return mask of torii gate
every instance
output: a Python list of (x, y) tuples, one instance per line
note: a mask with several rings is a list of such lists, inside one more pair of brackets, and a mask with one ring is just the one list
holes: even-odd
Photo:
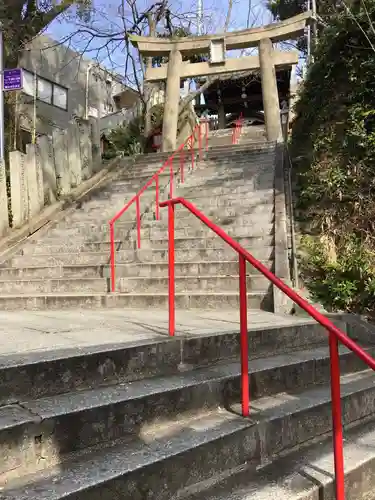
[[(288, 68), (298, 63), (298, 51), (281, 51), (273, 49), (273, 42), (288, 40), (302, 36), (308, 21), (312, 16), (309, 11), (281, 22), (245, 30), (225, 33), (221, 35), (209, 35), (178, 38), (174, 40), (154, 37), (131, 36), (131, 42), (144, 57), (168, 56), (168, 64), (153, 68), (147, 68), (145, 81), (149, 82), (167, 80), (164, 109), (163, 128), (163, 140), (162, 147), (163, 151), (173, 151), (176, 147), (176, 142), (181, 78), (192, 78), (200, 76), (208, 76), (241, 71), (260, 69), (263, 101), (267, 139), (271, 141), (279, 140), (282, 135), (280, 117), (279, 102), (275, 68)], [(226, 50), (241, 49), (251, 47), (258, 47), (259, 55), (225, 59)], [(210, 53), (210, 62), (191, 63), (182, 61), (182, 54), (187, 55)]]

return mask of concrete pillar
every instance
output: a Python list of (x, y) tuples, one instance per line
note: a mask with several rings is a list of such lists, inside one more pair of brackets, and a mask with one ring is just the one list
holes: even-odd
[(13, 151), (9, 153), (10, 181), (11, 209), (12, 215), (12, 228), (20, 228), (25, 221), (28, 213), (25, 210), (25, 197), (28, 193), (25, 193), (26, 188), (24, 174), (24, 154), (19, 151)]
[(92, 147), (91, 143), (89, 122), (85, 120), (79, 121), (79, 132), (80, 148), (82, 171), (82, 179), (84, 180), (90, 178), (92, 174)]
[(275, 141), (283, 139), (282, 138), (279, 103), (278, 93), (275, 68), (273, 60), (273, 50), (272, 41), (269, 39), (262, 39), (259, 44), (259, 52), (261, 79), (263, 102), (267, 139), (270, 141)]
[(42, 204), (40, 198), (40, 182), (42, 182), (40, 174), (38, 171), (39, 169), (36, 151), (36, 146), (31, 144), (26, 146), (25, 167), (25, 176), (27, 185), (28, 205), (28, 220), (39, 214), (43, 205)]
[(169, 57), (167, 73), (167, 80), (165, 102), (164, 107), (162, 149), (164, 151), (174, 151), (176, 148), (176, 143), (179, 108), (180, 86), (180, 69), (182, 61), (182, 57), (180, 51), (176, 50), (171, 50)]
[(93, 172), (99, 171), (101, 166), (101, 158), (100, 135), (100, 130), (99, 119), (92, 117), (90, 117), (89, 122), (90, 131), (90, 135), (92, 150), (92, 168)]
[(70, 185), (72, 188), (76, 187), (81, 184), (82, 180), (82, 169), (80, 147), (79, 133), (79, 129), (76, 120), (68, 123), (67, 133), (68, 155), (69, 171), (70, 181)]
[(6, 231), (7, 231), (9, 227), (8, 210), (8, 202), (7, 193), (6, 180), (5, 163), (0, 162), (0, 236), (4, 235)]
[(44, 200), (45, 202), (44, 194), (43, 171), (42, 166), (42, 162), (41, 157), (39, 153), (39, 149), (37, 145), (34, 146), (35, 162), (36, 175), (37, 189), (37, 196), (38, 204), (39, 208), (38, 213), (44, 208)]
[(225, 108), (223, 103), (221, 102), (219, 103), (218, 112), (218, 128), (221, 129), (225, 129), (226, 122), (225, 115)]
[(57, 197), (64, 196), (70, 192), (70, 180), (68, 160), (67, 137), (66, 131), (58, 130), (54, 130), (52, 136), (53, 134), (53, 146), (55, 166), (57, 187)]
[(44, 135), (38, 138), (38, 142), (37, 144), (38, 150), (38, 154), (41, 162), (41, 166), (43, 178), (44, 193), (44, 197), (47, 203), (50, 204), (54, 203), (56, 201), (57, 185), (56, 179), (55, 164), (53, 156), (53, 149), (50, 138)]

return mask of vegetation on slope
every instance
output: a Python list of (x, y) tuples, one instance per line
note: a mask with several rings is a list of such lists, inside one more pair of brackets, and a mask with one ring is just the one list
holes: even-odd
[(374, 316), (375, 312), (375, 28), (371, 21), (375, 19), (375, 0), (368, 0), (337, 10), (321, 34), (315, 53), (315, 63), (311, 65), (296, 107), (297, 116), (292, 139), (292, 153), (294, 157), (298, 188), (298, 212), (305, 234), (303, 241), (304, 256), (302, 264), (303, 277), (313, 297), (330, 310), (344, 310)]

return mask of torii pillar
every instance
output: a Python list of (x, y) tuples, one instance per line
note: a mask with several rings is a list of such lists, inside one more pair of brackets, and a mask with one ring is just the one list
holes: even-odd
[(181, 72), (182, 56), (180, 51), (175, 48), (169, 53), (169, 58), (167, 72), (167, 80), (165, 97), (163, 123), (162, 136), (162, 151), (174, 151), (177, 147), (176, 143), (179, 111), (180, 85), (180, 76)]

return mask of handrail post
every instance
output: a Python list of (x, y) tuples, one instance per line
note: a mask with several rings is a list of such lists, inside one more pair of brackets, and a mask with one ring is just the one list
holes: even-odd
[(137, 248), (140, 249), (141, 247), (141, 226), (140, 207), (140, 196), (137, 196), (136, 199), (136, 210), (137, 230)]
[(173, 203), (168, 204), (168, 272), (169, 276), (168, 287), (169, 317), (169, 335), (174, 337), (175, 333), (175, 259), (174, 222), (174, 212), (175, 208)]
[(203, 160), (202, 159), (202, 141), (201, 130), (201, 126), (199, 123), (198, 128), (198, 141), (199, 157), (199, 161)]
[(174, 181), (173, 164), (173, 159), (170, 159), (169, 163), (170, 173), (170, 199), (174, 198), (173, 197), (173, 185)]
[(184, 182), (184, 149), (183, 147), (180, 151), (180, 179), (182, 185)]
[(115, 251), (114, 230), (114, 224), (113, 222), (109, 222), (110, 232), (110, 255), (111, 275), (111, 291), (115, 293)]
[(191, 155), (191, 165), (193, 171), (194, 169), (194, 137), (192, 134), (190, 139)]
[(245, 418), (249, 416), (249, 378), (248, 355), (248, 336), (247, 313), (247, 299), (246, 266), (246, 260), (243, 255), (239, 254), (239, 294), (240, 316), (240, 339), (241, 361), (241, 392), (242, 414)]
[(345, 500), (344, 468), (343, 447), (343, 435), (342, 414), (341, 405), (340, 382), (340, 362), (338, 348), (338, 341), (334, 333), (329, 332), (330, 369), (331, 383), (331, 401), (332, 415), (333, 437), (334, 458), (335, 476), (335, 484), (336, 500)]
[(158, 173), (155, 178), (155, 190), (156, 188), (155, 201), (156, 204), (155, 209), (155, 214), (156, 220), (159, 220), (160, 216), (159, 211), (159, 178)]

